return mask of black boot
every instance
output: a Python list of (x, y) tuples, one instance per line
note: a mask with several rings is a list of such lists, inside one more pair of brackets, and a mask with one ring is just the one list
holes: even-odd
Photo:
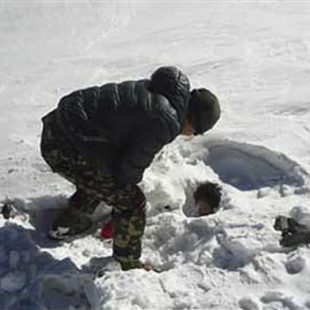
[(63, 211), (61, 215), (56, 219), (48, 233), (48, 235), (50, 238), (59, 240), (70, 239), (71, 237), (78, 236), (87, 232), (93, 225), (93, 221), (91, 220), (91, 216), (95, 209), (99, 205), (100, 201), (95, 200), (90, 197), (80, 190), (77, 190), (69, 199), (67, 209)]
[(48, 236), (53, 239), (63, 240), (86, 233), (93, 225), (92, 220), (88, 216), (73, 209), (67, 209), (56, 219), (48, 233)]

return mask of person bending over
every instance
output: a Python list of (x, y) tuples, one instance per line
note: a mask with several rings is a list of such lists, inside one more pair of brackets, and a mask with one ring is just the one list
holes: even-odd
[(140, 260), (141, 252), (141, 241), (145, 226), (145, 196), (137, 184), (141, 182), (145, 170), (152, 162), (155, 156), (166, 144), (170, 143), (179, 135), (195, 135), (202, 134), (211, 129), (220, 117), (220, 108), (216, 96), (204, 88), (190, 90), (190, 82), (186, 75), (174, 66), (159, 67), (148, 79), (118, 83), (109, 83), (75, 91), (61, 98), (56, 109), (43, 117), (43, 130), (41, 140), (41, 154), (54, 173), (58, 173), (76, 186), (76, 192), (69, 198), (67, 208), (54, 222), (48, 234), (52, 238), (63, 239), (86, 232), (92, 225), (90, 215), (102, 200), (112, 206), (113, 246), (113, 257), (121, 266), (123, 270), (144, 267)]

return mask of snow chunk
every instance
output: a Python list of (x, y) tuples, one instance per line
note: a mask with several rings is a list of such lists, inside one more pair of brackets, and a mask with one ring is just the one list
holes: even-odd
[(240, 308), (244, 310), (258, 310), (260, 309), (258, 304), (257, 302), (252, 299), (254, 298), (242, 298), (241, 300), (240, 298), (239, 304)]
[(299, 273), (304, 269), (306, 265), (306, 261), (305, 260), (302, 256), (298, 255), (294, 255), (294, 256), (289, 258), (286, 263), (285, 266), (286, 269), (289, 274), (295, 274)]
[(308, 207), (302, 206), (295, 206), (290, 212), (290, 216), (294, 218), (297, 222), (310, 228), (310, 212)]

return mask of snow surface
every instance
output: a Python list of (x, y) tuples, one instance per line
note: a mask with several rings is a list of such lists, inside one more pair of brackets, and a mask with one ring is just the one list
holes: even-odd
[[(221, 309), (267, 310), (282, 309), (310, 309), (310, 253), (308, 248), (282, 249), (278, 244), (279, 234), (273, 230), (275, 215), (289, 215), (310, 226), (310, 121), (310, 1), (304, 1), (156, 1), (2, 1), (0, 5), (0, 142), (0, 200), (11, 199), (21, 212), (8, 222), (0, 218), (0, 309)], [(147, 77), (159, 65), (177, 65), (188, 75), (193, 87), (207, 87), (218, 95), (222, 108), (222, 117), (216, 128), (204, 136), (191, 139), (179, 138), (159, 154), (141, 184), (148, 198), (148, 221), (143, 243), (143, 260), (162, 265), (163, 273), (146, 272), (139, 270), (123, 272), (110, 260), (111, 244), (92, 235), (66, 244), (56, 244), (46, 239), (44, 230), (75, 188), (51, 171), (40, 157), (39, 148), (42, 116), (55, 107), (60, 97), (76, 89), (108, 82)], [(192, 206), (192, 194), (197, 184), (206, 180), (219, 182), (224, 188), (222, 207), (218, 213), (207, 217), (197, 217)], [(98, 261), (106, 268), (101, 277), (93, 281), (85, 267), (95, 268)]]

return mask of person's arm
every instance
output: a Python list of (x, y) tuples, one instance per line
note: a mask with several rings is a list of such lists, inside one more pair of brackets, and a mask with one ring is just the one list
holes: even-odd
[(156, 119), (150, 120), (152, 126), (145, 131), (141, 130), (132, 140), (129, 147), (123, 152), (123, 156), (118, 164), (116, 171), (116, 177), (121, 184), (129, 184), (127, 183), (135, 184), (139, 183), (142, 179), (144, 171), (152, 162), (155, 156), (164, 146), (172, 141), (176, 137), (180, 130), (180, 126), (176, 119), (176, 112), (170, 105), (167, 99), (160, 95), (155, 95), (158, 104), (161, 104), (161, 109), (157, 109), (158, 116)]
[[(140, 133), (132, 140), (131, 144), (128, 149), (124, 150), (124, 154), (119, 163), (117, 163), (116, 173), (116, 177), (121, 184), (135, 184), (139, 183), (142, 179), (144, 171), (152, 162), (155, 156), (163, 147), (167, 143), (165, 139), (157, 136), (157, 133), (153, 132), (146, 133)], [(163, 137), (167, 136), (167, 132), (163, 132)]]

